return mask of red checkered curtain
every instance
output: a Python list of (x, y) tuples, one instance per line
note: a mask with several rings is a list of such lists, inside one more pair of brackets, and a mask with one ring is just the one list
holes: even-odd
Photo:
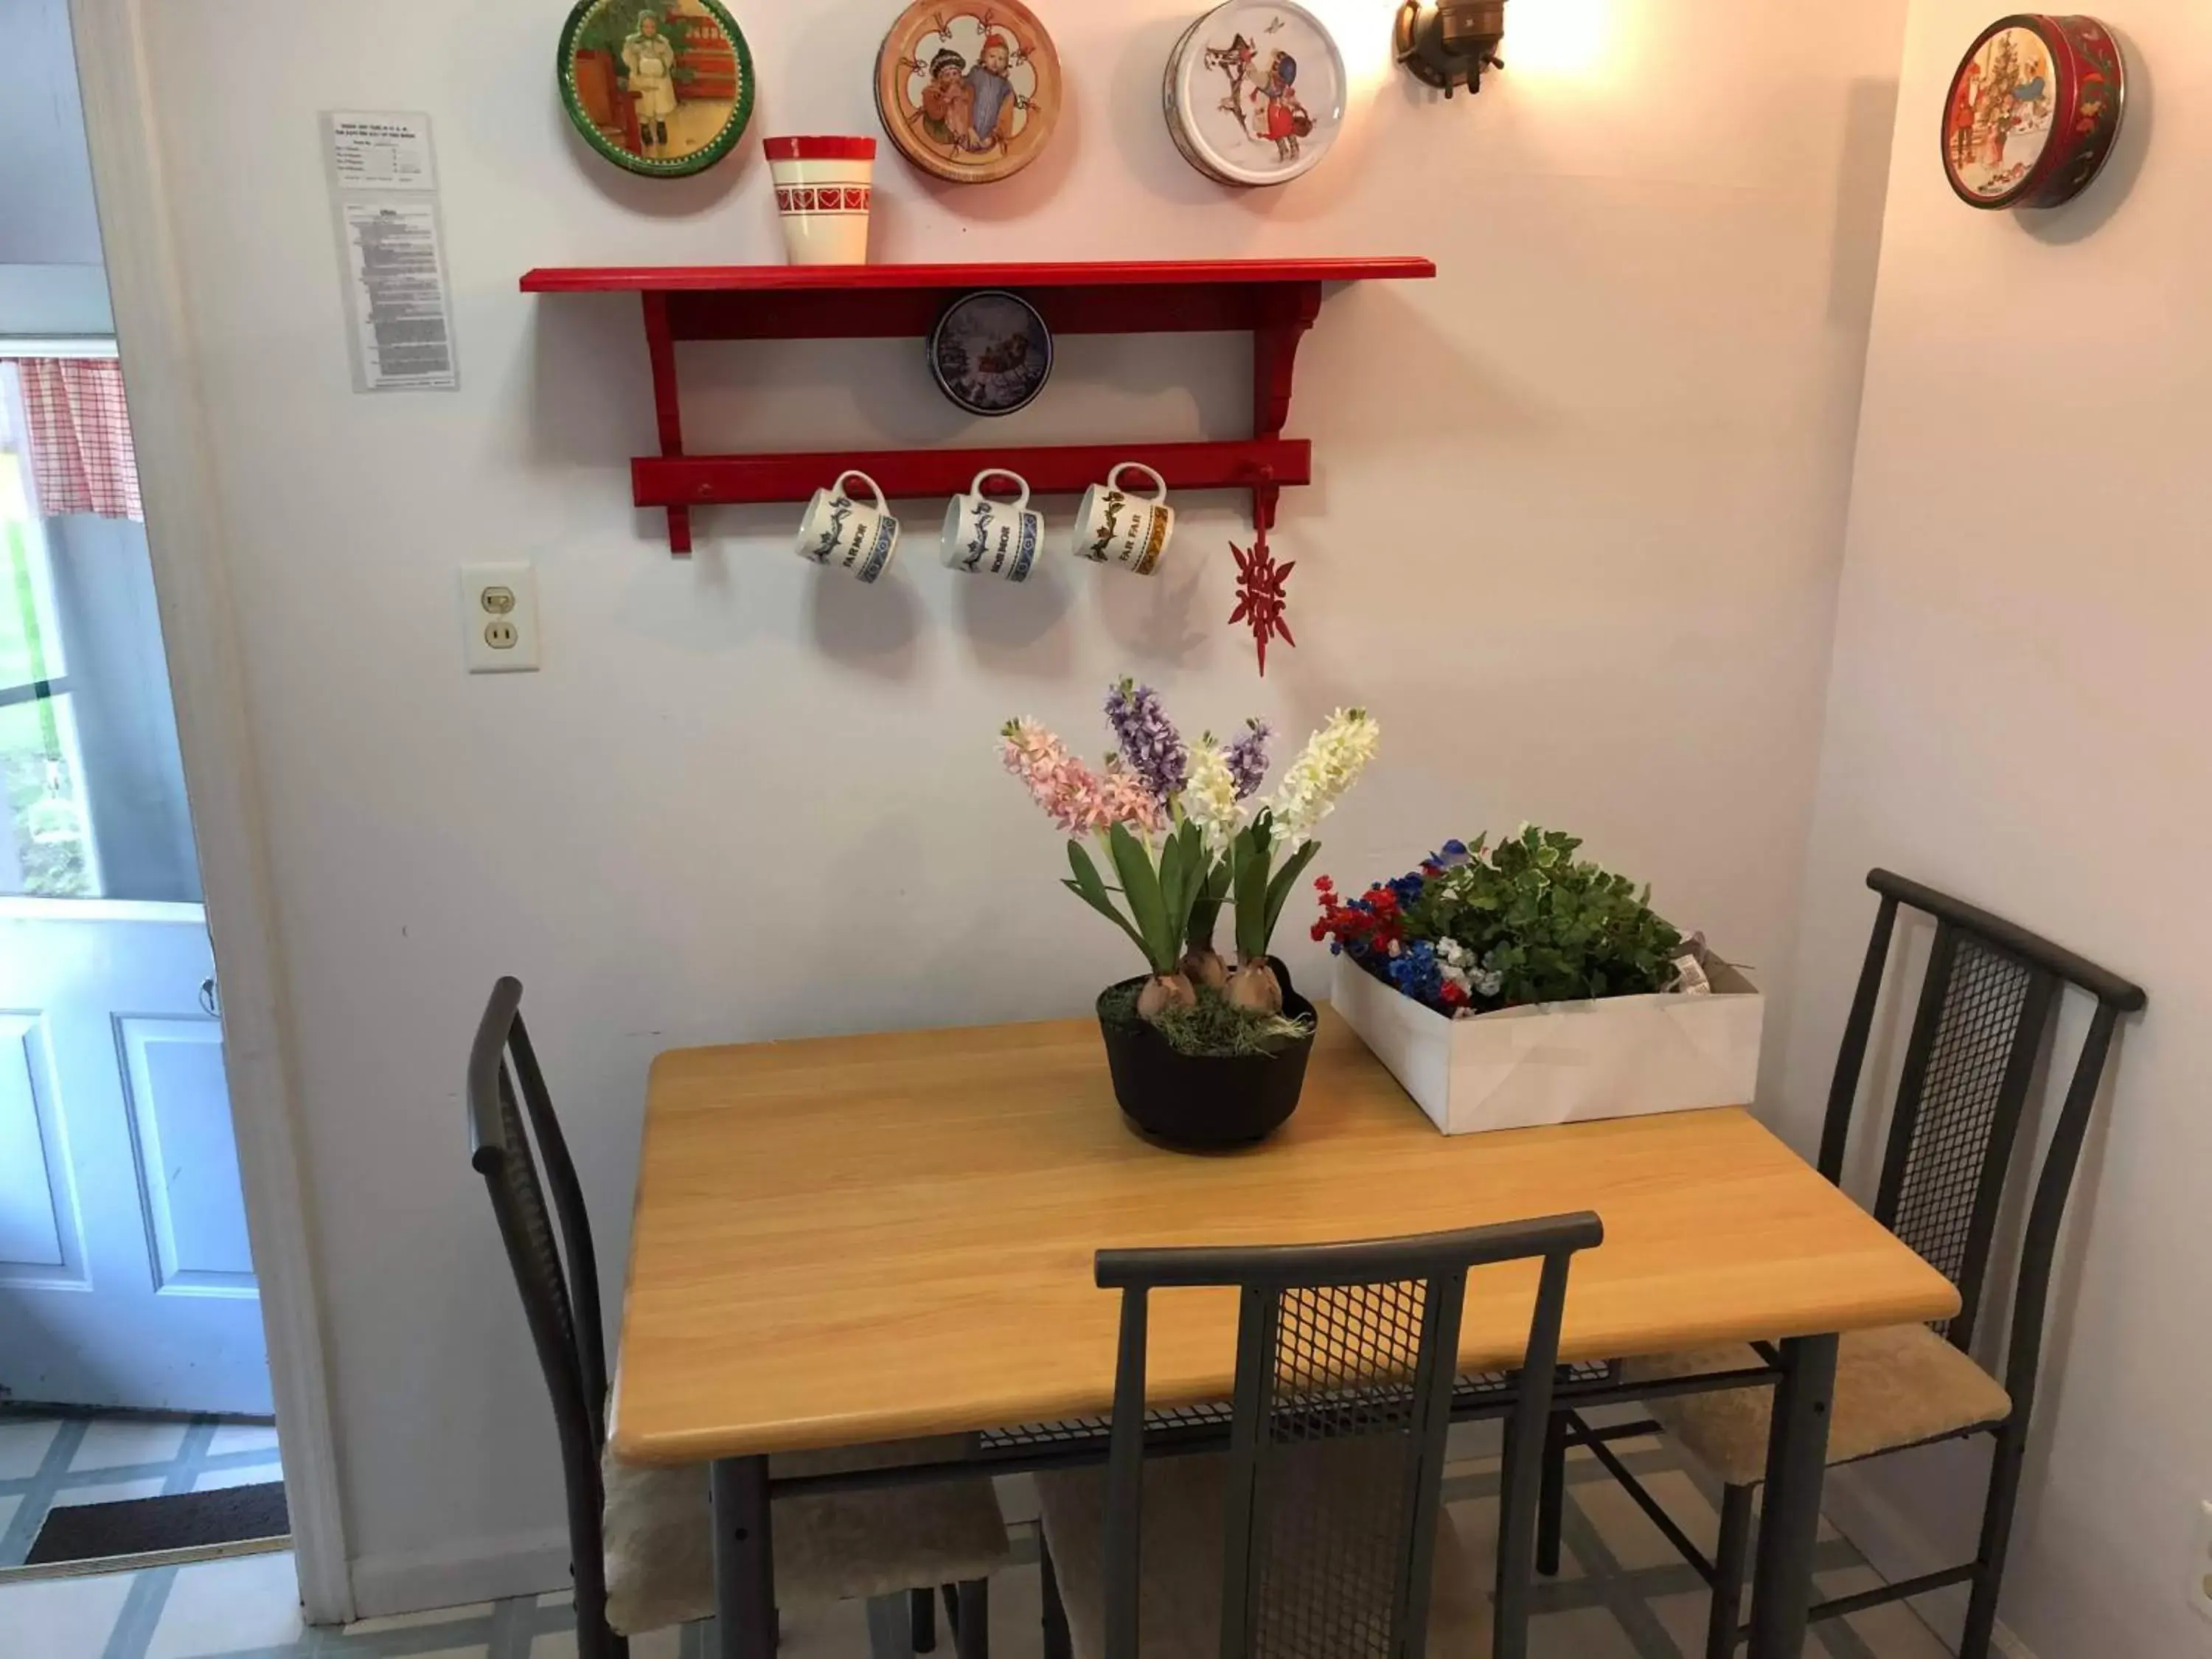
[(47, 518), (82, 514), (139, 520), (144, 519), (120, 365), (112, 359), (9, 359), (19, 376), (33, 478), (40, 512)]

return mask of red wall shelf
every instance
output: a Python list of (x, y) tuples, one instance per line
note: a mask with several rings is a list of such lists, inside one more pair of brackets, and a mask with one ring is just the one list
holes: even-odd
[[(1281, 436), (1289, 415), (1297, 343), (1317, 317), (1327, 283), (1434, 277), (1434, 263), (1419, 258), (1160, 263), (538, 269), (520, 279), (523, 292), (539, 294), (631, 292), (641, 296), (661, 453), (632, 462), (635, 504), (667, 509), (672, 551), (690, 551), (692, 509), (704, 504), (805, 501), (848, 467), (868, 471), (894, 498), (961, 494), (985, 465), (1006, 465), (1023, 473), (1038, 495), (1080, 492), (1119, 460), (1140, 459), (1161, 473), (1172, 490), (1250, 489), (1258, 527), (1272, 526), (1280, 489), (1311, 482), (1310, 444)], [(690, 457), (684, 453), (674, 345), (686, 340), (925, 337), (953, 298), (981, 289), (1012, 289), (1034, 305), (1055, 334), (1249, 331), (1254, 336), (1254, 429), (1251, 440), (1188, 443)]]

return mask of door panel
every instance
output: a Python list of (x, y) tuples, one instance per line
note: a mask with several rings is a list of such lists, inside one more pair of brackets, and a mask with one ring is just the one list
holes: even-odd
[(252, 1272), (217, 1022), (201, 1006), (201, 988), (214, 971), (203, 915), (195, 905), (0, 900), (0, 1399), (157, 1410), (267, 1414), (271, 1408), (259, 1304)]
[(44, 1020), (36, 1013), (0, 1012), (0, 1279), (36, 1279), (51, 1282), (79, 1277), (74, 1206), (69, 1198), (67, 1160), (62, 1151)]
[(160, 1289), (184, 1293), (254, 1294), (255, 1285), (245, 1222), (244, 1199), (234, 1147), (219, 1028), (212, 1019), (130, 1016), (117, 1021), (141, 1192)]

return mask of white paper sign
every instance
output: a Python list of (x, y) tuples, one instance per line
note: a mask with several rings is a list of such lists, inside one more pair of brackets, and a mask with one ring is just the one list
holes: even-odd
[(357, 387), (362, 390), (453, 390), (458, 386), (453, 345), (449, 296), (434, 203), (428, 201), (349, 200), (342, 207), (353, 290), (351, 297)]
[(356, 392), (458, 389), (450, 284), (443, 245), (429, 117), (410, 112), (328, 112), (323, 116), (326, 157), (346, 281), (350, 351)]
[(331, 166), (337, 187), (345, 190), (428, 191), (437, 188), (428, 116), (420, 114), (331, 112), (325, 117)]

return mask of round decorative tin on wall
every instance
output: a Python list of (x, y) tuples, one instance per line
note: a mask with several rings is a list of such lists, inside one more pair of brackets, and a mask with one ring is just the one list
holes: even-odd
[(750, 118), (754, 100), (754, 71), (747, 44), (731, 14), (716, 0), (580, 0), (570, 14), (560, 40), (557, 70), (562, 96), (572, 122), (600, 155), (635, 173), (666, 177), (696, 174), (721, 160), (738, 143)]
[(945, 310), (928, 342), (931, 374), (945, 396), (961, 408), (978, 416), (994, 416), (1010, 414), (1035, 400), (1050, 374), (1054, 352), (1053, 337), (1042, 318), (1029, 302), (1010, 291), (984, 290), (963, 296)]
[(1055, 131), (1063, 98), (1060, 65), (1052, 40), (1036, 15), (1017, 0), (915, 0), (894, 23), (878, 54), (875, 93), (880, 118), (893, 144), (915, 165), (936, 177), (954, 183), (992, 183), (1021, 171), (1042, 153)]
[(1292, 0), (1232, 0), (1197, 19), (1170, 54), (1164, 90), (1168, 125), (1177, 147), (1196, 169), (1222, 183), (1249, 186), (1282, 185), (1317, 166), (1334, 142), (1344, 119), (1347, 78), (1340, 50), (1325, 24)]
[(2118, 42), (2098, 20), (2087, 16), (2019, 14), (1990, 25), (1969, 48), (1951, 83), (1941, 129), (1944, 166), (1954, 191), (1968, 204), (1984, 209), (2054, 207), (2073, 198), (2095, 177), (2112, 151), (2120, 127), (2124, 106), (2124, 64)]

